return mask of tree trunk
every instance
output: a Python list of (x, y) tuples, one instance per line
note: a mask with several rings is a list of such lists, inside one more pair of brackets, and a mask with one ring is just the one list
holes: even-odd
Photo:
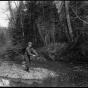
[(20, 11), (19, 10), (20, 16), (20, 20), (22, 31), (23, 38), (24, 38), (24, 34), (23, 25), (23, 13), (22, 12), (24, 3), (23, 5), (23, 1), (20, 1), (19, 9)]
[(10, 23), (11, 23), (11, 27), (15, 26), (12, 24), (14, 21), (15, 23), (15, 19), (13, 11), (11, 4), (11, 1), (8, 1), (8, 8), (10, 13), (11, 19), (9, 18)]
[(68, 29), (66, 30), (69, 30), (70, 40), (70, 42), (73, 42), (73, 31), (71, 25), (70, 17), (69, 12), (69, 1), (65, 1), (64, 5), (65, 3), (65, 9), (67, 22)]

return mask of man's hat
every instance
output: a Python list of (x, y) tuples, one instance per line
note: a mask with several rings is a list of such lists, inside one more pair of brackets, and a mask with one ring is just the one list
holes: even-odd
[(22, 65), (25, 65), (27, 63), (24, 61), (23, 60)]
[(32, 42), (28, 42), (28, 45), (32, 45)]

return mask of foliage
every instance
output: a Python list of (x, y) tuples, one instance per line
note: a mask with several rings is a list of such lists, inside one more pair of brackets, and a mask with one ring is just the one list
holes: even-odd
[(4, 34), (2, 34), (4, 33), (0, 34), (0, 47), (4, 46), (2, 45), (5, 44), (6, 41), (5, 40)]
[[(41, 47), (45, 45), (51, 47), (52, 43), (54, 46), (56, 43), (60, 43), (64, 44), (64, 42), (67, 43), (66, 47), (62, 48), (64, 49), (60, 49), (61, 48), (61, 46), (58, 46), (57, 50), (58, 51), (53, 53), (57, 53), (53, 56), (57, 57), (58, 60), (59, 56), (64, 58), (65, 55), (67, 59), (68, 58), (73, 58), (71, 59), (77, 58), (75, 59), (79, 58), (81, 60), (80, 56), (81, 57), (82, 55), (82, 58), (86, 58), (88, 57), (87, 55), (88, 47), (87, 43), (88, 39), (88, 30), (87, 32), (88, 26), (88, 13), (87, 9), (88, 7), (88, 3), (84, 1), (78, 2), (80, 1), (70, 1), (67, 3), (64, 1), (46, 1), (25, 1), (25, 3), (20, 2), (20, 3), (19, 7), (12, 11), (15, 13), (16, 13), (14, 17), (15, 17), (15, 21), (11, 22), (13, 21), (9, 22), (15, 25), (9, 27), (10, 29), (12, 40), (14, 46), (21, 45), (21, 50), (27, 46), (27, 44), (29, 41), (33, 42), (33, 47), (37, 48)], [(48, 51), (48, 56), (52, 55), (50, 54), (52, 50), (49, 50), (45, 52), (47, 53)], [(71, 40), (73, 42), (68, 42)], [(59, 55), (61, 52), (61, 56)], [(54, 49), (56, 47), (55, 45)], [(19, 49), (18, 52), (20, 52)], [(60, 50), (59, 52), (59, 48)]]
[(3, 27), (0, 27), (0, 47), (4, 46), (6, 43), (8, 39), (8, 36), (6, 36), (6, 31), (7, 29)]

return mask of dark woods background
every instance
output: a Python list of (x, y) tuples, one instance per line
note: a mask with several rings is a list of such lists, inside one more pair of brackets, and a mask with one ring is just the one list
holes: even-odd
[(27, 45), (29, 41), (33, 43), (33, 47), (47, 59), (48, 56), (51, 60), (68, 61), (84, 63), (82, 62), (88, 62), (88, 56), (87, 51), (88, 53), (88, 10), (88, 2), (86, 1), (24, 1), (19, 1), (19, 6), (18, 6), (14, 9), (12, 9), (11, 5), (11, 1), (8, 1), (8, 8), (10, 12), (9, 25), (8, 29), (1, 33), (0, 36), (0, 44), (1, 48), (3, 51), (0, 55), (4, 58), (10, 58), (14, 60), (17, 56), (20, 56), (24, 54), (25, 48)]

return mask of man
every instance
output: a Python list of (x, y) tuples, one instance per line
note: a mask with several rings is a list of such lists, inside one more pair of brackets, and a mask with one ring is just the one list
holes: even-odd
[[(27, 65), (25, 66), (26, 68), (25, 69), (26, 71), (29, 71), (30, 58), (32, 56), (35, 56), (38, 55), (35, 50), (32, 48), (32, 43), (31, 42), (29, 42), (25, 52), (25, 56), (24, 57), (25, 62), (22, 63), (23, 66), (24, 66), (24, 64)], [(25, 63), (26, 62), (26, 63)]]

